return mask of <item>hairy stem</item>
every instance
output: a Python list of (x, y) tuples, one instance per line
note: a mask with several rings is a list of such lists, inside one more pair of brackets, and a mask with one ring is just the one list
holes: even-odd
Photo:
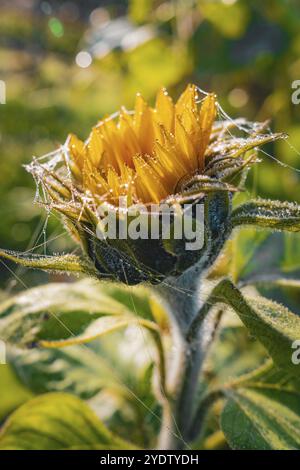
[[(199, 374), (215, 328), (215, 319), (209, 315), (203, 316), (201, 324), (197, 322), (197, 328), (191, 336), (190, 328), (199, 311), (203, 308), (201, 300), (201, 282), (197, 270), (193, 269), (176, 280), (169, 280), (163, 286), (159, 286), (159, 292), (170, 313), (173, 327), (173, 341), (174, 345), (167, 369), (168, 373), (166, 378), (167, 386), (167, 394), (163, 402), (163, 420), (158, 445), (159, 449), (182, 449), (188, 447), (188, 437), (191, 424), (193, 420), (194, 408)], [(207, 315), (209, 309), (204, 311)]]

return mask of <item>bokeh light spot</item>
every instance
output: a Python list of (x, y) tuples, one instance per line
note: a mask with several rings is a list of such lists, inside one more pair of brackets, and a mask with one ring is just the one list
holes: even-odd
[(59, 19), (53, 17), (49, 20), (48, 25), (51, 32), (54, 36), (58, 38), (62, 37), (64, 33), (64, 29), (63, 25)]
[(222, 3), (226, 5), (234, 5), (232, 4), (236, 3), (237, 0), (222, 0)]
[(78, 66), (82, 68), (86, 68), (90, 66), (92, 62), (92, 57), (90, 53), (86, 51), (80, 51), (76, 56), (76, 57), (75, 61)]
[(240, 88), (235, 88), (229, 93), (228, 98), (228, 100), (231, 106), (238, 108), (242, 107), (246, 105), (249, 99), (248, 93), (244, 90)]

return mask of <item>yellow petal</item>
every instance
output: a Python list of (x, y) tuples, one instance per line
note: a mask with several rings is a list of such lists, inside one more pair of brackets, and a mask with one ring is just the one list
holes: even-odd
[(147, 195), (147, 200), (144, 202), (152, 202), (159, 203), (162, 199), (166, 198), (168, 194), (161, 182), (159, 177), (157, 173), (145, 161), (141, 156), (133, 158), (134, 165), (137, 173), (140, 178), (140, 183), (144, 186), (143, 193)]
[(210, 94), (203, 100), (199, 115), (199, 121), (201, 132), (201, 139), (198, 154), (199, 165), (200, 169), (203, 169), (205, 164), (204, 157), (206, 149), (209, 143), (213, 124), (216, 116), (216, 97), (214, 94)]
[(96, 197), (97, 196), (109, 196), (109, 186), (106, 180), (102, 177), (100, 173), (97, 169), (90, 161), (86, 160), (83, 170), (83, 181), (84, 189), (87, 190)]
[(94, 127), (91, 132), (87, 143), (87, 148), (89, 157), (93, 164), (97, 167), (99, 166), (100, 162), (103, 152), (103, 144), (100, 133), (98, 128)]
[(124, 160), (128, 166), (132, 166), (133, 164), (132, 160), (134, 156), (140, 154), (141, 150), (137, 136), (133, 128), (133, 123), (131, 117), (125, 112), (123, 110), (120, 114), (118, 127), (119, 127), (122, 140), (123, 149), (124, 155)]
[(118, 173), (122, 165), (122, 147), (119, 134), (118, 134), (116, 125), (113, 120), (105, 120), (99, 127), (99, 129), (102, 139), (104, 151), (103, 156), (103, 166), (105, 170), (111, 165)]
[(174, 124), (175, 108), (173, 102), (171, 98), (168, 94), (165, 88), (162, 88), (157, 95), (155, 108), (156, 110), (156, 118), (157, 122), (163, 125), (167, 131), (173, 133), (174, 131)]
[(84, 142), (77, 138), (77, 136), (73, 134), (70, 134), (68, 138), (68, 148), (72, 157), (74, 161), (78, 166), (78, 167), (82, 169), (83, 167), (85, 156), (86, 151)]
[[(187, 156), (189, 155), (191, 164), (193, 170), (197, 169), (198, 164), (196, 156), (200, 137), (200, 126), (199, 121), (197, 99), (198, 101), (198, 93), (195, 85), (188, 85), (186, 89), (182, 94), (176, 104), (176, 140), (178, 135), (181, 140), (180, 144), (182, 150), (182, 141), (188, 140), (189, 144), (185, 146), (186, 150), (184, 151)], [(182, 132), (181, 126), (185, 130)], [(186, 138), (182, 137), (185, 133)]]
[(185, 109), (189, 109), (192, 111), (196, 112), (197, 110), (197, 104), (198, 94), (197, 89), (195, 85), (189, 84), (185, 90), (181, 95), (178, 100), (175, 107), (176, 109), (176, 114), (180, 116), (181, 115), (182, 115), (185, 110)]
[(114, 169), (112, 168), (108, 168), (107, 175), (107, 180), (110, 190), (111, 197), (112, 201), (116, 203), (117, 205), (118, 201), (117, 200), (120, 195), (120, 180), (118, 175)]
[(189, 135), (188, 135), (183, 126), (179, 117), (176, 117), (175, 123), (175, 127), (176, 145), (183, 159), (183, 163), (188, 166), (191, 171), (196, 171), (198, 163), (197, 160), (195, 148), (194, 148)]
[(122, 195), (123, 196), (127, 196), (127, 205), (129, 206), (133, 204), (133, 198), (136, 192), (134, 181), (135, 181), (135, 174), (133, 169), (128, 167), (125, 163), (121, 171), (121, 186), (120, 191)]
[(177, 182), (177, 178), (175, 174), (166, 169), (159, 160), (155, 158), (152, 158), (148, 160), (148, 164), (154, 172), (154, 173), (158, 178), (162, 186), (167, 193), (167, 194), (171, 194), (176, 186)]
[(164, 147), (157, 142), (155, 145), (155, 154), (157, 159), (168, 176), (169, 180), (173, 183), (173, 181), (179, 179), (186, 174), (186, 169), (182, 163), (180, 155), (176, 154), (176, 151), (171, 152), (165, 147)]
[(135, 128), (139, 143), (141, 149), (143, 154), (151, 155), (153, 150), (154, 139), (153, 118), (152, 111), (140, 94), (138, 94), (136, 98), (135, 111), (135, 117), (134, 122)]

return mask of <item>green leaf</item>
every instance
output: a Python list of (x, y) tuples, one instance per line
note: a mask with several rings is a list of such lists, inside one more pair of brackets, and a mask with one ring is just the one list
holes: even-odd
[(236, 388), (239, 387), (258, 387), (260, 388), (274, 386), (281, 389), (297, 392), (298, 394), (300, 387), (300, 376), (296, 377), (292, 376), (284, 370), (279, 368), (273, 363), (272, 359), (265, 359), (264, 363), (261, 365), (244, 374), (225, 383), (225, 388), (230, 387)]
[[(154, 364), (150, 363), (148, 366), (140, 367), (135, 364), (131, 366), (138, 370), (131, 371), (131, 378), (127, 370), (127, 378), (125, 377), (127, 383), (133, 393), (128, 393), (127, 397), (122, 401), (118, 400), (114, 411), (111, 415), (107, 422), (110, 429), (126, 439), (129, 434), (133, 443), (142, 448), (154, 448), (157, 441), (157, 435), (159, 432), (161, 423), (160, 419), (161, 413), (161, 407), (154, 395), (153, 387), (153, 378)], [(97, 408), (97, 402), (98, 396), (101, 400), (101, 394), (92, 399), (92, 404)]]
[(229, 399), (225, 406), (221, 416), (221, 427), (230, 445), (233, 449), (252, 450), (287, 450), (300, 449), (300, 394), (293, 391), (281, 389), (274, 386), (265, 386), (256, 387), (240, 388), (228, 391)]
[(257, 365), (266, 360), (267, 356), (265, 350), (259, 341), (250, 336), (248, 331), (242, 323), (238, 325), (226, 325), (220, 329), (219, 333), (205, 361), (205, 373), (204, 378), (206, 378), (209, 386), (214, 388), (219, 387), (231, 380), (235, 380), (239, 377), (255, 369)]
[(16, 263), (25, 267), (44, 270), (56, 273), (82, 273), (97, 277), (97, 272), (93, 265), (86, 259), (81, 258), (78, 256), (71, 254), (56, 256), (34, 255), (26, 255), (24, 254), (6, 250), (0, 250), (0, 257)]
[[(133, 443), (142, 448), (152, 448), (156, 443), (156, 438), (160, 425), (159, 418), (161, 409), (155, 397), (153, 388), (157, 385), (153, 380), (154, 363), (156, 357), (155, 344), (145, 338), (145, 332), (136, 326), (129, 328), (125, 334), (121, 331), (116, 331), (112, 335), (103, 337), (100, 341), (93, 342), (89, 345), (105, 362), (120, 385), (122, 384), (122, 390), (109, 390), (109, 396), (106, 392), (96, 395), (90, 402), (94, 409), (104, 410), (106, 422), (111, 430), (126, 439), (128, 435)], [(105, 400), (109, 403), (107, 407)]]
[(0, 422), (7, 416), (15, 409), (28, 400), (34, 396), (29, 389), (21, 383), (11, 366), (12, 365), (7, 364), (5, 365), (0, 365), (0, 385), (1, 389), (0, 412)]
[(101, 356), (95, 353), (91, 348), (75, 346), (70, 346), (62, 349), (44, 349), (38, 348), (26, 351), (22, 350), (14, 350), (9, 353), (9, 361), (15, 371), (20, 379), (29, 389), (38, 394), (55, 391), (72, 393), (83, 399), (89, 399), (94, 396), (103, 389), (122, 393), (122, 386), (116, 379), (112, 371), (112, 366)]
[(295, 203), (282, 202), (269, 200), (257, 199), (246, 203), (239, 206), (233, 211), (231, 220), (233, 227), (244, 225), (254, 225), (258, 227), (289, 231), (292, 232), (296, 232), (300, 231), (300, 206)]
[(157, 333), (158, 327), (150, 318), (151, 311), (148, 301), (148, 292), (144, 289), (137, 289), (133, 292), (125, 287), (99, 283), (90, 279), (72, 283), (66, 283), (52, 284), (28, 290), (5, 302), (0, 305), (0, 335), (2, 339), (19, 347), (30, 347), (39, 345), (45, 347), (60, 347), (88, 342), (113, 331), (133, 324), (142, 326)]
[(239, 278), (242, 281), (248, 281), (250, 278), (276, 275), (277, 279), (282, 272), (282, 277), (294, 277), (299, 278), (300, 273), (299, 240), (299, 232), (271, 232), (268, 230), (256, 230), (253, 227), (247, 226), (236, 232), (234, 239), (235, 243), (233, 248), (234, 252), (234, 265), (235, 279)]
[(295, 289), (300, 289), (300, 271), (295, 272), (287, 273), (282, 272), (274, 273), (264, 273), (256, 275), (251, 276), (242, 280), (240, 284), (241, 286), (249, 285), (268, 286), (270, 285)]
[(282, 236), (286, 236), (286, 233), (272, 232), (268, 230), (258, 230), (252, 226), (245, 226), (235, 232), (230, 244), (230, 257), (228, 261), (230, 265), (230, 272), (236, 282), (242, 278), (247, 277), (255, 273), (260, 273), (269, 269), (273, 271), (278, 268), (283, 249)]
[(131, 327), (126, 333), (118, 331), (86, 346), (71, 346), (60, 349), (47, 349), (39, 348), (9, 352), (8, 357), (22, 382), (36, 393), (54, 392), (66, 392), (74, 394), (83, 399), (89, 399), (90, 406), (96, 411), (99, 417), (105, 416), (105, 421), (109, 429), (125, 439), (130, 435), (130, 440), (139, 447), (148, 448), (154, 445), (160, 422), (157, 417), (160, 412), (160, 408), (153, 394), (152, 384), (155, 353), (154, 344), (145, 341), (145, 333), (138, 327)]
[[(207, 436), (209, 446), (214, 444), (214, 434), (219, 432), (219, 420), (220, 410), (219, 406), (213, 406), (214, 402), (218, 400), (223, 393), (223, 389), (227, 389), (231, 384), (241, 380), (257, 368), (258, 364), (264, 363), (268, 358), (267, 354), (260, 342), (250, 336), (249, 332), (239, 319), (230, 308), (224, 305), (222, 308), (223, 313), (216, 337), (207, 355), (202, 369), (201, 380), (199, 388), (199, 401), (190, 430), (190, 435), (191, 439), (199, 439), (195, 448), (206, 448), (207, 442), (203, 441)], [(199, 431), (204, 420), (205, 422), (205, 433), (199, 436)], [(212, 436), (212, 443), (210, 443), (208, 436)], [(222, 441), (224, 446), (224, 436)]]
[(83, 448), (88, 449), (103, 448), (107, 450), (116, 449), (125, 449), (132, 448), (131, 444), (127, 443), (114, 435), (105, 427), (87, 405), (77, 397), (62, 393), (53, 393), (40, 396), (29, 401), (12, 414), (3, 427), (0, 436), (0, 450), (52, 450), (79, 449)]
[(239, 316), (244, 325), (249, 329), (250, 333), (260, 341), (278, 366), (281, 367), (293, 375), (299, 375), (299, 366), (292, 363), (292, 355), (294, 351), (292, 347), (293, 343), (300, 338), (300, 318), (286, 308), (277, 303), (260, 296), (243, 295), (230, 281), (225, 279), (215, 287), (210, 300), (215, 303), (219, 302), (223, 302), (232, 307)]

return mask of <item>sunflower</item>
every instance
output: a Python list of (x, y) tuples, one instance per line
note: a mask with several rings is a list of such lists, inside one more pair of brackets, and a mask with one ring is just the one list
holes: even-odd
[[(84, 143), (71, 133), (64, 145), (49, 157), (34, 160), (27, 168), (42, 188), (43, 203), (62, 213), (70, 231), (80, 242), (99, 272), (133, 283), (180, 274), (201, 259), (205, 263), (218, 255), (223, 245), (228, 227), (233, 192), (240, 190), (245, 172), (257, 159), (256, 149), (259, 145), (277, 139), (282, 135), (266, 132), (266, 123), (250, 123), (244, 120), (217, 120), (218, 111), (222, 112), (214, 93), (207, 94), (202, 98), (195, 85), (188, 85), (175, 104), (164, 88), (158, 92), (154, 107), (150, 107), (140, 94), (137, 95), (134, 110), (130, 112), (123, 108), (116, 114), (98, 122)], [(146, 207), (163, 202), (180, 206), (186, 202), (200, 201), (205, 207), (205, 243), (203, 249), (196, 253), (186, 253), (184, 240), (115, 240), (105, 239), (105, 243), (97, 238), (96, 228), (101, 218), (97, 209), (103, 202), (119, 214), (120, 197), (126, 198), (127, 206), (143, 203)]]

